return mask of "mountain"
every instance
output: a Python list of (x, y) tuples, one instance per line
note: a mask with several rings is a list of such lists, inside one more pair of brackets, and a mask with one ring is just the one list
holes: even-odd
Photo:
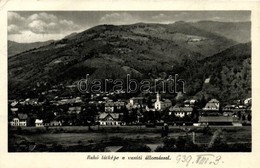
[(64, 39), (70, 38), (77, 35), (77, 33), (75, 32), (73, 33), (72, 33), (64, 37)]
[(18, 43), (13, 41), (9, 41), (8, 39), (8, 57), (15, 55), (19, 53), (24, 52), (29, 50), (38, 48), (49, 44), (53, 42), (53, 40), (51, 40), (43, 42), (26, 43)]
[(212, 56), (236, 44), (236, 42), (214, 33), (203, 30), (185, 22), (175, 22), (177, 23), (167, 25), (161, 24), (151, 24), (139, 23), (131, 25), (123, 25), (119, 26), (111, 25), (100, 25), (57, 41), (52, 42), (39, 48), (35, 48), (8, 58), (9, 90), (10, 94), (29, 89), (35, 86), (37, 82), (46, 82), (51, 85), (55, 85), (60, 83), (69, 84), (86, 77), (86, 74), (90, 74), (91, 79), (96, 78), (100, 79), (109, 78), (125, 78), (128, 73), (133, 77), (141, 79), (145, 77), (157, 78), (162, 73), (177, 73), (185, 71), (185, 66), (190, 62), (200, 61)]
[(191, 23), (191, 25), (197, 28), (208, 31), (209, 32), (215, 33), (225, 37), (231, 39), (240, 43), (244, 43), (252, 41), (251, 40), (251, 22), (226, 22), (208, 21), (201, 21), (197, 22)]
[(207, 99), (216, 98), (222, 101), (227, 102), (232, 102), (233, 100), (244, 99), (250, 97), (252, 93), (251, 89), (251, 43), (245, 43), (243, 44), (239, 44), (231, 47), (211, 57), (206, 58), (202, 60), (188, 63), (185, 69), (180, 76), (186, 80), (186, 87), (187, 95), (194, 95), (193, 97), (201, 99), (203, 97)]

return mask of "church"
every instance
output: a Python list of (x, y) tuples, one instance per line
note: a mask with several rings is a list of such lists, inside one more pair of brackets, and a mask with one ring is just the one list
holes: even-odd
[(168, 107), (171, 107), (172, 106), (172, 102), (168, 99), (161, 99), (160, 96), (159, 92), (157, 92), (156, 97), (156, 102), (155, 100), (154, 106), (155, 110), (159, 111), (163, 110)]

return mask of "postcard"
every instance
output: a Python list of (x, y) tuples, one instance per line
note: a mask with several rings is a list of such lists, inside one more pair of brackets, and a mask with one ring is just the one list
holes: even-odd
[(258, 155), (259, 146), (257, 142), (259, 137), (258, 102), (259, 81), (257, 77), (259, 57), (258, 53), (260, 26), (260, 3), (255, 1), (108, 1), (25, 1), (12, 0), (1, 2), (0, 12), (1, 18), (1, 103), (2, 111), (0, 115), (1, 127), (1, 142), (0, 163), (1, 167), (105, 167), (156, 167), (160, 166), (171, 167), (255, 167), (259, 166)]

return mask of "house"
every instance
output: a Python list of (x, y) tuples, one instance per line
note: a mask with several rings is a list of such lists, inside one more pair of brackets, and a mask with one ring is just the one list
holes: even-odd
[(156, 111), (155, 108), (150, 108), (146, 105), (143, 110), (143, 111), (147, 112), (148, 111)]
[(118, 101), (114, 102), (114, 108), (117, 110), (119, 110), (123, 108), (124, 106), (125, 108), (126, 103), (122, 101)]
[(111, 102), (113, 101), (107, 101), (105, 104), (105, 112), (115, 112), (115, 110), (119, 110), (123, 108), (124, 106), (125, 108), (125, 102), (121, 101)]
[(11, 120), (13, 121), (10, 121), (10, 125), (13, 126), (20, 126), (19, 123), (19, 118), (16, 117)]
[(18, 112), (19, 124), (21, 126), (27, 126), (27, 122), (28, 116), (27, 114), (19, 113)]
[(10, 105), (13, 107), (14, 107), (20, 102), (16, 101), (12, 101)]
[(194, 107), (196, 102), (197, 101), (193, 99), (191, 100), (185, 100), (184, 102), (184, 106), (187, 107)]
[(186, 116), (191, 116), (192, 112), (193, 112), (193, 108), (189, 107), (171, 107), (169, 110), (169, 115), (170, 115), (174, 114), (177, 118), (178, 117), (182, 118)]
[(114, 112), (114, 102), (110, 101), (109, 101), (105, 103), (105, 112)]
[(10, 123), (11, 126), (27, 126), (28, 115), (27, 114), (19, 113), (18, 113), (17, 117), (14, 117), (12, 121)]
[(102, 125), (120, 125), (121, 123), (120, 117), (120, 113), (101, 113), (98, 118), (98, 120), (101, 126)]
[(17, 107), (13, 107), (9, 109), (13, 112), (13, 113), (18, 112), (19, 109)]
[(142, 97), (134, 97), (130, 99), (129, 100), (130, 105), (132, 105), (133, 106), (139, 104), (137, 105), (142, 104), (144, 103), (144, 98)]
[(156, 103), (155, 101), (154, 106), (155, 110), (156, 110), (160, 111), (165, 109), (166, 108), (171, 106), (172, 104), (170, 100), (168, 99), (160, 100), (160, 96), (159, 93), (157, 93), (156, 98)]
[(81, 106), (76, 106), (74, 107), (69, 107), (68, 112), (70, 114), (79, 114), (81, 111)]
[(203, 109), (204, 110), (209, 110), (218, 111), (220, 108), (220, 102), (216, 99), (211, 99), (205, 106)]
[(50, 126), (62, 126), (62, 125), (61, 121), (54, 120), (50, 122)]
[(141, 108), (144, 107), (144, 98), (142, 97), (131, 97), (133, 98), (129, 99), (129, 103), (128, 103), (124, 106), (129, 110), (137, 108)]
[(27, 105), (37, 106), (38, 104), (38, 98), (28, 98), (23, 102)]
[(236, 106), (235, 105), (231, 105), (229, 104), (223, 107), (223, 111), (230, 111), (236, 108)]
[(44, 127), (43, 120), (37, 119), (35, 121), (35, 126), (38, 127)]
[(244, 100), (244, 104), (247, 105), (251, 105), (252, 101), (252, 98), (248, 98)]
[(232, 124), (234, 120), (232, 116), (200, 116), (199, 119), (199, 123), (209, 125), (232, 125)]

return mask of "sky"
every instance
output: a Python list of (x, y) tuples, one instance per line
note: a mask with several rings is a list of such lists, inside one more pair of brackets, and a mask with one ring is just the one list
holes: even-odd
[(80, 32), (100, 24), (111, 24), (118, 25), (131, 24), (140, 22), (149, 23), (154, 23), (169, 24), (178, 21), (194, 22), (204, 20), (208, 20), (226, 22), (237, 22), (250, 21), (251, 11), (8, 11), (8, 40), (25, 43), (40, 41), (55, 40), (61, 39), (65, 36), (75, 32)]

